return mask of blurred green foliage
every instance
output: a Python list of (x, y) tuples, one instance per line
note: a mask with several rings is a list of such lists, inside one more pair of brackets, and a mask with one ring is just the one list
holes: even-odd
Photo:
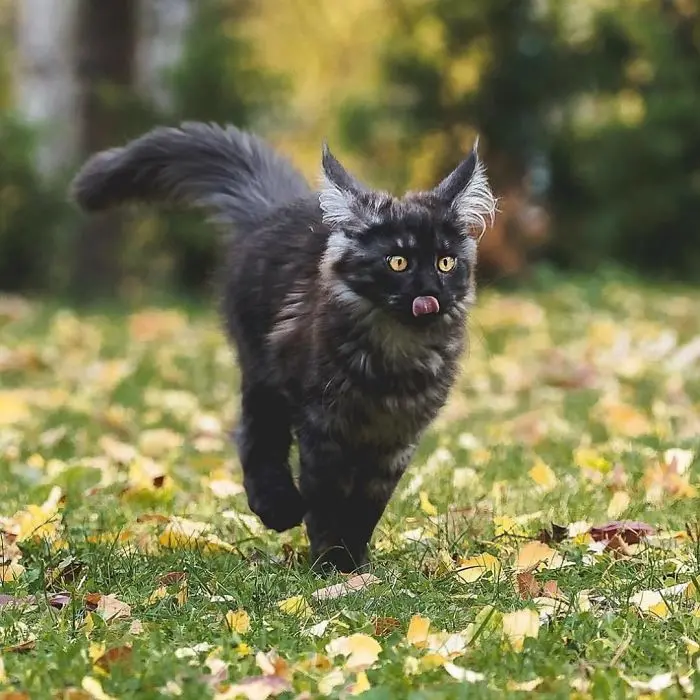
[[(196, 12), (186, 38), (182, 61), (167, 78), (172, 87), (173, 104), (170, 113), (160, 113), (155, 110), (135, 117), (136, 133), (158, 124), (175, 124), (187, 120), (236, 124), (241, 127), (251, 127), (274, 114), (284, 94), (285, 80), (258, 67), (251, 42), (243, 35), (240, 25), (249, 9), (245, 2), (230, 3), (225, 0), (204, 0), (196, 5)], [(126, 254), (125, 265), (134, 280), (150, 279), (162, 286), (172, 286), (183, 291), (199, 293), (208, 289), (219, 257), (218, 234), (214, 227), (203, 222), (201, 212), (156, 212), (150, 210), (136, 218)]]
[[(341, 146), (373, 181), (396, 190), (432, 185), (468, 150), (477, 132), (498, 194), (527, 191), (527, 197), (545, 206), (551, 215), (548, 242), (533, 254), (564, 268), (591, 270), (610, 260), (649, 274), (696, 280), (700, 261), (700, 16), (700, 5), (691, 0), (379, 0), (371, 17), (380, 12), (386, 21), (377, 55), (380, 66), (370, 88), (349, 98), (329, 83), (317, 86), (319, 110), (333, 122), (322, 127), (341, 136)], [(261, 54), (308, 55), (336, 50), (332, 41), (317, 42), (295, 30), (257, 42), (245, 21), (250, 12), (276, 13), (274, 26), (283, 28), (296, 9), (272, 3), (250, 4), (244, 0), (202, 0), (189, 29), (183, 59), (169, 77), (174, 101), (167, 114), (123, 94), (124, 136), (136, 134), (154, 124), (193, 119), (229, 122), (298, 142), (299, 153), (317, 153), (317, 122), (311, 146), (303, 142), (303, 125), (314, 121), (310, 115), (286, 113), (284, 106), (305, 77), (277, 62), (277, 72), (260, 61)], [(7, 55), (0, 48), (0, 289), (61, 289), (65, 284), (77, 214), (65, 203), (65, 184), (44, 182), (32, 168), (32, 133), (7, 115)], [(122, 266), (128, 282), (198, 292), (208, 287), (218, 254), (217, 235), (197, 214), (140, 212), (129, 218)], [(357, 24), (350, 5), (334, 5), (328, 20), (340, 27), (343, 11)], [(309, 86), (306, 80), (303, 109), (309, 109)], [(315, 4), (308, 0), (310, 22)]]
[[(202, 0), (196, 4), (194, 19), (188, 29), (181, 64), (165, 77), (172, 90), (172, 107), (164, 111), (128, 92), (111, 87), (110, 96), (120, 117), (120, 132), (115, 137), (115, 145), (158, 124), (175, 124), (188, 119), (228, 122), (247, 127), (273, 115), (284, 94), (285, 84), (282, 79), (257, 66), (252, 46), (241, 30), (241, 22), (248, 8), (244, 2), (231, 3), (226, 0)], [(76, 274), (74, 248), (79, 215), (68, 201), (67, 182), (48, 182), (35, 171), (33, 156), (36, 135), (14, 117), (6, 116), (0, 110), (0, 289), (39, 292), (72, 290), (75, 286), (70, 276)], [(154, 212), (151, 208), (132, 212), (127, 218), (125, 242), (119, 262), (123, 284), (119, 291), (129, 296), (138, 295), (146, 284), (155, 288), (167, 287), (186, 292), (201, 292), (209, 286), (218, 253), (216, 230), (201, 219), (201, 213), (182, 211)]]
[(60, 248), (68, 243), (70, 215), (64, 194), (56, 187), (45, 182), (35, 170), (31, 157), (35, 144), (35, 133), (11, 117), (0, 113), (0, 289), (15, 291), (39, 291), (62, 286), (62, 281), (55, 276), (60, 271), (55, 264), (56, 259), (64, 258), (66, 251)]
[(391, 160), (383, 159), (379, 175), (397, 180), (399, 185), (427, 184), (440, 172), (446, 171), (470, 146), (476, 130), (483, 137), (496, 188), (503, 192), (525, 177), (532, 196), (546, 202), (554, 218), (549, 242), (540, 253), (562, 267), (592, 269), (609, 259), (648, 273), (697, 280), (700, 258), (700, 97), (700, 5), (692, 0), (548, 0), (411, 0), (389, 3), (397, 18), (394, 41), (389, 41), (383, 58), (385, 87), (374, 104), (345, 103), (342, 114), (347, 146), (369, 156), (378, 151), (391, 154)]

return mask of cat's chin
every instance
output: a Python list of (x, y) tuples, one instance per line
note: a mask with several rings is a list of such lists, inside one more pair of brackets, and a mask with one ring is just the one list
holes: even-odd
[(445, 321), (446, 315), (441, 309), (440, 312), (415, 316), (410, 310), (398, 312), (394, 310), (391, 315), (401, 326), (418, 331), (434, 328), (441, 325)]

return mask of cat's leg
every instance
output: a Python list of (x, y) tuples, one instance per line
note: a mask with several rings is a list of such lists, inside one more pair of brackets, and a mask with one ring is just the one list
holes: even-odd
[(244, 478), (244, 484), (250, 509), (258, 516), (266, 527), (281, 532), (301, 524), (307, 509), (293, 480), (289, 464), (289, 452), (291, 444), (291, 411), (285, 397), (273, 387), (260, 383), (247, 382), (244, 377), (242, 396), (242, 415), (236, 437)]
[(334, 568), (344, 572), (354, 571), (368, 565), (368, 544), (375, 528), (385, 509), (400, 476), (382, 469), (380, 465), (368, 462), (366, 455), (360, 456), (322, 435), (310, 436), (300, 437), (301, 469), (300, 487), (308, 509), (305, 519), (310, 545), (312, 565), (318, 570)]

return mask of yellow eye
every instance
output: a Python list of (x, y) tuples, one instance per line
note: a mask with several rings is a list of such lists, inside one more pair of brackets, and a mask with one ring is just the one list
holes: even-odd
[(444, 256), (439, 258), (437, 262), (437, 266), (440, 271), (444, 273), (448, 273), (452, 271), (455, 267), (457, 262), (456, 258), (451, 256)]
[(387, 257), (387, 262), (389, 266), (393, 271), (397, 272), (401, 272), (405, 271), (408, 267), (408, 259), (403, 256), (396, 255)]

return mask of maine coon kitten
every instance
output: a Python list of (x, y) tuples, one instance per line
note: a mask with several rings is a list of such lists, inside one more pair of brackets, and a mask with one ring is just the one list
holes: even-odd
[[(130, 201), (183, 203), (202, 207), (230, 229), (224, 273), (222, 313), (230, 339), (235, 346), (242, 374), (242, 408), (237, 440), (249, 506), (267, 527), (281, 532), (305, 521), (314, 563), (349, 571), (366, 564), (369, 540), (421, 436), (445, 402), (455, 380), (465, 340), (466, 311), (475, 298), (476, 235), (484, 231), (495, 210), (495, 202), (476, 149), (434, 190), (397, 197), (365, 188), (323, 147), (323, 181), (319, 192), (313, 192), (295, 168), (257, 137), (233, 128), (187, 122), (179, 128), (157, 128), (125, 146), (93, 155), (72, 183), (76, 201), (87, 211), (98, 211)], [(294, 437), (300, 450), (300, 475), (297, 489), (289, 467), (289, 450)]]

